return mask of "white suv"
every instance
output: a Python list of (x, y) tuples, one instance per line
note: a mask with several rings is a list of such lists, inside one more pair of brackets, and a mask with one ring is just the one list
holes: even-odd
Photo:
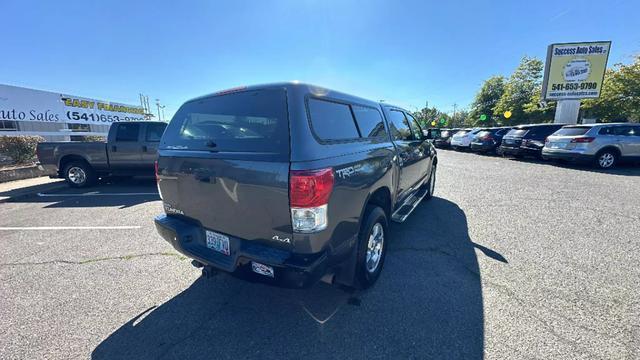
[(451, 147), (455, 149), (470, 149), (470, 146), (473, 139), (481, 130), (481, 128), (475, 128), (471, 129), (464, 129), (459, 131), (451, 137)]

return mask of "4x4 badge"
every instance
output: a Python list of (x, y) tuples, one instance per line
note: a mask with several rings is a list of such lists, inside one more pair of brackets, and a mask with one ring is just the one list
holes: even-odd
[(278, 241), (286, 243), (291, 243), (289, 238), (281, 238), (277, 235), (276, 235), (272, 237), (272, 239)]

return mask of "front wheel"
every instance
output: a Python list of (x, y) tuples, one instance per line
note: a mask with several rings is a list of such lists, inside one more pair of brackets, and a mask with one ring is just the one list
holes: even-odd
[(67, 182), (71, 187), (80, 188), (87, 187), (93, 184), (97, 180), (95, 173), (90, 165), (83, 161), (73, 161), (64, 166), (64, 176)]
[(369, 288), (376, 282), (382, 270), (387, 250), (388, 230), (387, 217), (381, 207), (375, 206), (367, 206), (361, 230), (359, 235), (358, 250), (358, 257), (356, 273), (357, 281), (358, 285), (362, 288)]
[(425, 200), (428, 200), (432, 198), (435, 190), (436, 178), (436, 172), (437, 168), (435, 164), (432, 167), (429, 181), (427, 185), (428, 187), (428, 192), (425, 197)]

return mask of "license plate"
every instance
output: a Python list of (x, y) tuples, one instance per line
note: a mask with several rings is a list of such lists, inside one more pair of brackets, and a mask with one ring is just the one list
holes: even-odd
[(505, 138), (505, 143), (508, 144), (515, 144), (515, 140), (506, 140)]
[(566, 146), (566, 144), (564, 143), (551, 143), (551, 148), (556, 149), (564, 149)]
[(212, 231), (206, 230), (206, 244), (208, 248), (226, 255), (230, 255), (229, 240), (228, 236), (223, 235)]

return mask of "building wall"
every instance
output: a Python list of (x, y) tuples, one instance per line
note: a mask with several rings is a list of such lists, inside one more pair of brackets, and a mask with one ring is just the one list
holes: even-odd
[[(38, 135), (43, 137), (47, 141), (70, 141), (70, 135), (83, 135), (83, 132), (75, 132), (65, 131), (68, 127), (67, 123), (53, 123), (33, 121), (16, 121), (17, 125), (17, 131), (0, 131), (0, 136), (33, 135)], [(91, 135), (101, 135), (106, 137), (109, 130), (110, 125), (98, 125), (90, 124), (89, 127)]]

